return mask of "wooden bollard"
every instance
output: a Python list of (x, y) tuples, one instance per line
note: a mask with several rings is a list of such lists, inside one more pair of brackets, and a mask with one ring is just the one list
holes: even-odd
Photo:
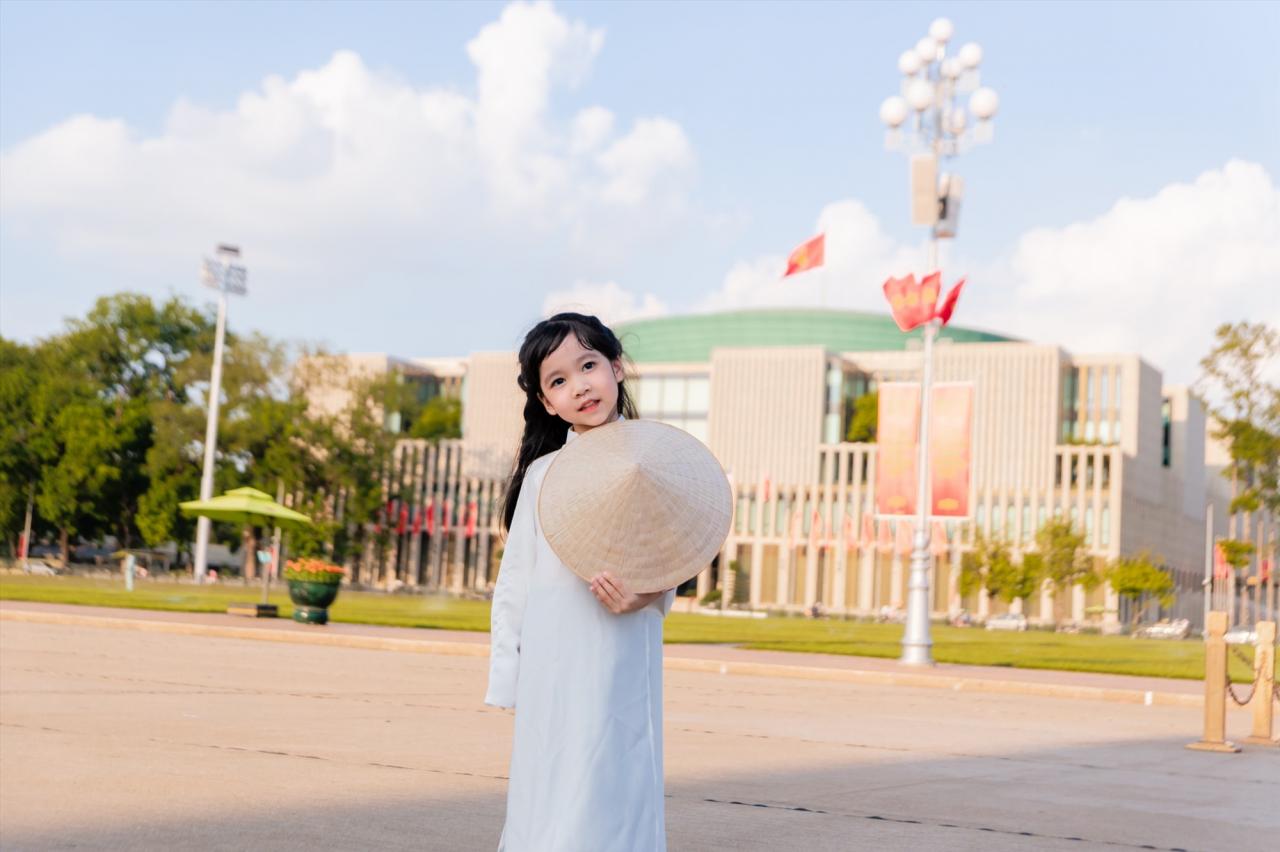
[(1224, 638), (1227, 627), (1227, 612), (1213, 611), (1208, 614), (1206, 629), (1205, 662), (1204, 733), (1202, 740), (1186, 745), (1188, 749), (1218, 752), (1239, 752), (1240, 748), (1225, 739), (1225, 731), (1227, 675), (1227, 646)]
[(1254, 693), (1250, 703), (1252, 707), (1252, 733), (1242, 741), (1249, 744), (1275, 747), (1280, 746), (1280, 740), (1272, 737), (1275, 679), (1275, 654), (1276, 622), (1261, 621), (1256, 624), (1257, 639), (1254, 667)]

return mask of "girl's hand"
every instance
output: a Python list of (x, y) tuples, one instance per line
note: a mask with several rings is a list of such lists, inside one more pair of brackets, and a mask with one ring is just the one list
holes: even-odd
[(591, 579), (590, 584), (592, 591), (605, 608), (616, 614), (621, 614), (638, 611), (665, 593), (661, 591), (652, 593), (637, 593), (626, 590), (623, 582), (607, 572), (602, 572)]

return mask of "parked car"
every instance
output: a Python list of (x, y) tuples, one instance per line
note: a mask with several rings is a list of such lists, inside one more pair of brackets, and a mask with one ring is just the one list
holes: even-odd
[(114, 549), (105, 547), (92, 543), (82, 543), (74, 548), (71, 553), (71, 561), (78, 563), (102, 565), (110, 561)]
[(996, 630), (1001, 630), (1022, 632), (1026, 631), (1028, 622), (1024, 615), (1012, 613), (1005, 613), (989, 617), (986, 621), (985, 629), (989, 631)]
[(1153, 624), (1144, 625), (1134, 630), (1131, 634), (1132, 638), (1175, 639), (1185, 639), (1190, 633), (1191, 627), (1189, 619), (1162, 620)]
[(54, 558), (56, 559), (61, 557), (61, 548), (56, 544), (37, 543), (30, 547), (27, 556), (32, 559), (39, 558)]

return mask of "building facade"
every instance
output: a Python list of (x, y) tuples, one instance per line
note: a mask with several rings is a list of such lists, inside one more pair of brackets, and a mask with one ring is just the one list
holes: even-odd
[[(627, 384), (641, 415), (683, 428), (709, 446), (734, 485), (735, 515), (729, 539), (715, 564), (696, 578), (698, 596), (718, 587), (724, 604), (801, 613), (819, 607), (829, 613), (865, 616), (900, 610), (905, 602), (912, 523), (875, 515), (876, 444), (844, 441), (856, 400), (888, 381), (918, 381), (923, 363), (917, 335), (902, 335), (888, 316), (839, 311), (759, 310), (638, 321), (617, 327), (631, 362)], [(1128, 605), (1104, 584), (1055, 592), (1051, 587), (1008, 605), (985, 594), (960, 595), (960, 562), (977, 537), (1007, 541), (1017, 556), (1035, 549), (1035, 532), (1050, 517), (1070, 518), (1097, 564), (1147, 549), (1169, 568), (1177, 582), (1178, 602), (1163, 614), (1200, 620), (1204, 600), (1208, 507), (1213, 505), (1213, 532), (1227, 535), (1229, 495), (1202, 405), (1186, 388), (1165, 386), (1158, 369), (1132, 354), (1079, 354), (970, 329), (948, 327), (935, 347), (935, 380), (969, 382), (974, 387), (969, 518), (934, 524), (933, 611), (939, 618), (965, 609), (980, 617), (1012, 608), (1039, 622), (1070, 620), (1111, 628), (1126, 618)], [(460, 513), (475, 500), (474, 546), (459, 546), (460, 563), (450, 568), (448, 546), (428, 570), (408, 564), (409, 542), (398, 548), (390, 575), (412, 584), (434, 576), (446, 588), (484, 590), (495, 580), (499, 533), (496, 504), (520, 437), (524, 399), (517, 386), (515, 353), (475, 353), (464, 361), (462, 442), (447, 448), (405, 443), (405, 464), (388, 479), (404, 493), (406, 481), (418, 501)], [(432, 452), (453, 460), (435, 487), (454, 488), (454, 499), (422, 491)], [(1275, 542), (1274, 520), (1256, 518), (1234, 533), (1258, 539), (1260, 554)], [(466, 524), (466, 514), (454, 514), (453, 530)]]

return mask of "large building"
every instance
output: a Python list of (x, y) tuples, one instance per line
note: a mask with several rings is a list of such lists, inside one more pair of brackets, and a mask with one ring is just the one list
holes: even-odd
[[(888, 316), (829, 310), (755, 310), (643, 320), (617, 327), (633, 367), (628, 385), (642, 416), (678, 426), (707, 443), (734, 483), (736, 519), (718, 562), (697, 578), (699, 595), (718, 587), (726, 601), (756, 608), (866, 615), (900, 609), (905, 600), (910, 525), (874, 515), (876, 444), (844, 441), (856, 399), (886, 381), (919, 380), (922, 360), (918, 335), (902, 335)], [(935, 524), (933, 610), (939, 617), (965, 608), (981, 617), (1010, 608), (980, 592), (964, 597), (959, 592), (959, 567), (976, 534), (1008, 541), (1016, 553), (1035, 549), (1035, 532), (1049, 516), (1070, 517), (1098, 563), (1146, 549), (1160, 556), (1172, 571), (1180, 594), (1173, 613), (1197, 619), (1202, 609), (1207, 506), (1215, 506), (1216, 534), (1226, 535), (1228, 496), (1202, 405), (1186, 388), (1165, 386), (1159, 370), (1132, 354), (1072, 354), (1058, 347), (948, 326), (935, 349), (935, 378), (974, 384), (970, 520)], [(480, 504), (492, 504), (519, 440), (522, 404), (514, 352), (475, 353), (464, 360), (462, 443), (449, 450), (454, 478), (472, 487)], [(1126, 606), (1105, 584), (1056, 597), (1050, 587), (1010, 607), (1035, 621), (1070, 619), (1111, 628), (1126, 616)], [(458, 566), (454, 585), (480, 589), (493, 581), (495, 569), (487, 544), (468, 565)], [(443, 448), (405, 446), (407, 470)], [(1246, 533), (1264, 547), (1275, 529), (1255, 522)], [(444, 564), (425, 571), (405, 569), (405, 577), (451, 576)], [(482, 536), (497, 534), (495, 515), (480, 509)]]

